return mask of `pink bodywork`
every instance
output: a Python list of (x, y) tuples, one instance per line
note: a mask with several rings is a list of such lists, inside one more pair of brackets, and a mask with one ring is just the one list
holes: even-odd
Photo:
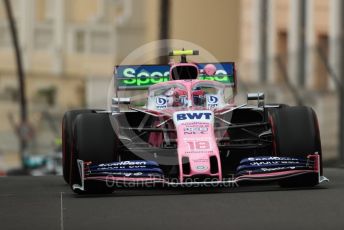
[[(179, 176), (182, 183), (186, 178), (197, 175), (205, 175), (217, 178), (222, 181), (221, 164), (219, 150), (217, 146), (216, 139), (214, 132), (214, 112), (207, 110), (192, 110), (190, 111), (181, 111), (173, 113), (173, 120), (176, 127), (177, 135), (177, 148), (180, 174)], [(215, 157), (217, 165), (216, 168), (217, 168), (216, 172), (211, 173), (210, 157)], [(182, 163), (190, 165), (190, 172), (184, 172)]]
[[(189, 177), (197, 175), (208, 176), (222, 180), (222, 174), (220, 157), (214, 130), (214, 115), (223, 110), (223, 108), (217, 109), (209, 109), (191, 106), (186, 108), (167, 109), (156, 111), (150, 111), (164, 114), (166, 120), (172, 118), (177, 134), (177, 149), (180, 173), (179, 178), (182, 183), (184, 181)], [(186, 89), (188, 93), (188, 98), (192, 99), (192, 89), (194, 85), (200, 82), (209, 82), (206, 80), (176, 80), (162, 83), (152, 86), (153, 89), (158, 86), (178, 83), (183, 85)], [(217, 163), (216, 168), (217, 168), (216, 172), (211, 173), (210, 157), (215, 157)], [(150, 138), (154, 146), (161, 144), (161, 138), (157, 138), (158, 133), (156, 133)], [(190, 164), (190, 172), (188, 173), (183, 171), (183, 163)], [(236, 105), (228, 104), (226, 108), (231, 108)], [(178, 116), (186, 119), (182, 120), (178, 120)], [(211, 81), (212, 84), (222, 84)]]
[[(181, 183), (182, 182), (189, 177), (199, 175), (208, 176), (222, 180), (222, 174), (220, 157), (214, 130), (214, 115), (227, 109), (235, 107), (233, 103), (229, 103), (224, 107), (220, 108), (208, 109), (191, 105), (186, 108), (167, 108), (163, 110), (145, 110), (147, 112), (159, 115), (166, 120), (173, 118), (173, 122), (177, 133), (177, 149), (180, 173), (179, 178)], [(193, 98), (192, 91), (193, 86), (201, 82), (209, 82), (220, 87), (224, 87), (221, 83), (205, 80), (175, 80), (171, 79), (170, 81), (156, 84), (150, 87), (150, 90), (166, 85), (178, 83), (184, 86), (187, 92), (187, 96), (190, 100)], [(162, 133), (152, 133), (149, 142), (154, 146), (159, 146), (162, 141)], [(172, 68), (178, 66), (192, 66), (198, 69), (198, 67), (191, 63), (179, 63), (171, 65), (170, 76), (172, 76)], [(204, 71), (209, 74), (214, 74), (216, 70), (215, 66), (211, 65), (207, 65)], [(212, 173), (211, 162), (211, 157), (215, 157), (216, 161), (212, 161), (217, 163), (216, 167), (216, 171)], [(189, 164), (189, 172), (184, 172), (183, 168), (183, 164)], [(187, 118), (183, 120), (178, 120), (178, 115)]]

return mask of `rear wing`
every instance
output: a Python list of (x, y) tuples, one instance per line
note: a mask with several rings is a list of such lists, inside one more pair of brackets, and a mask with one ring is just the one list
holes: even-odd
[[(147, 89), (148, 87), (157, 83), (169, 81), (170, 79), (170, 65), (120, 65), (115, 67), (114, 74), (114, 81), (116, 90), (134, 90)], [(198, 63), (196, 64), (200, 71), (198, 79), (203, 80), (211, 80), (219, 82), (224, 84), (229, 87), (236, 88), (237, 85), (236, 78), (235, 62), (221, 62), (219, 63)], [(216, 71), (214, 75), (206, 75), (202, 69), (208, 64), (212, 64), (216, 66)]]

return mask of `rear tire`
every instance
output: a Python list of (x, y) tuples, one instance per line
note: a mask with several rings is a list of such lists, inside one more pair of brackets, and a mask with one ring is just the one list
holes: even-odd
[[(110, 115), (105, 113), (99, 114), (93, 113), (95, 114), (81, 114), (76, 118), (74, 131), (75, 141), (75, 156), (73, 157), (76, 166), (76, 158), (85, 161), (90, 161), (94, 163), (106, 163), (118, 161), (117, 140), (116, 135), (112, 127), (110, 120)], [(106, 184), (101, 182), (96, 181), (94, 182), (88, 183), (88, 187), (85, 188), (86, 192), (84, 193), (112, 193), (113, 188), (106, 186)], [(80, 182), (80, 176), (78, 168), (74, 167), (72, 172), (73, 176), (72, 178), (74, 183)]]
[[(313, 109), (303, 106), (294, 106), (292, 107), (285, 107), (271, 111), (271, 116), (270, 118), (274, 140), (274, 151), (277, 156), (300, 157), (306, 158), (309, 154), (313, 154), (317, 152), (320, 156), (320, 171), (322, 175), (321, 155), (322, 155), (320, 136), (318, 125), (317, 117)], [(311, 187), (317, 185), (319, 182), (318, 174), (314, 173), (310, 173), (281, 180), (278, 184), (282, 187)]]
[(63, 173), (63, 177), (65, 181), (65, 182), (69, 184), (70, 180), (71, 157), (73, 138), (73, 128), (74, 122), (76, 118), (79, 114), (93, 113), (94, 111), (95, 110), (86, 109), (83, 109), (79, 110), (74, 110), (66, 112), (63, 117), (62, 126), (62, 157)]

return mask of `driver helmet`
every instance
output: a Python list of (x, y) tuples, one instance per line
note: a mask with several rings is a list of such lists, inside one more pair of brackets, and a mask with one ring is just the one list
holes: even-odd
[(195, 90), (193, 90), (192, 94), (194, 105), (199, 106), (204, 106), (205, 104), (206, 99), (205, 94), (206, 94), (204, 90), (203, 91), (200, 87), (196, 87)]
[(186, 106), (187, 104), (187, 99), (186, 101), (187, 95), (187, 91), (176, 87), (170, 89), (165, 92), (165, 95), (168, 99), (168, 106), (177, 107), (182, 106)]

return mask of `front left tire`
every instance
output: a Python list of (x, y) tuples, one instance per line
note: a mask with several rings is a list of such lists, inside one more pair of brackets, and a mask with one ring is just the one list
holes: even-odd
[[(75, 123), (74, 130), (75, 150), (72, 157), (74, 166), (72, 170), (71, 185), (80, 182), (80, 176), (76, 161), (78, 159), (85, 161), (83, 162), (102, 163), (108, 163), (120, 160), (119, 159), (119, 153), (117, 148), (118, 144), (118, 140), (110, 121), (110, 115), (106, 113), (95, 113), (91, 114), (81, 114), (77, 116)], [(113, 188), (107, 186), (106, 183), (95, 181), (96, 182), (87, 183), (86, 192), (84, 193), (112, 193)]]
[(71, 160), (71, 156), (73, 144), (73, 129), (75, 120), (78, 115), (83, 114), (93, 113), (96, 111), (89, 109), (81, 109), (79, 110), (72, 110), (65, 113), (63, 117), (62, 124), (62, 159), (63, 173), (63, 177), (66, 183), (69, 184), (70, 182)]

